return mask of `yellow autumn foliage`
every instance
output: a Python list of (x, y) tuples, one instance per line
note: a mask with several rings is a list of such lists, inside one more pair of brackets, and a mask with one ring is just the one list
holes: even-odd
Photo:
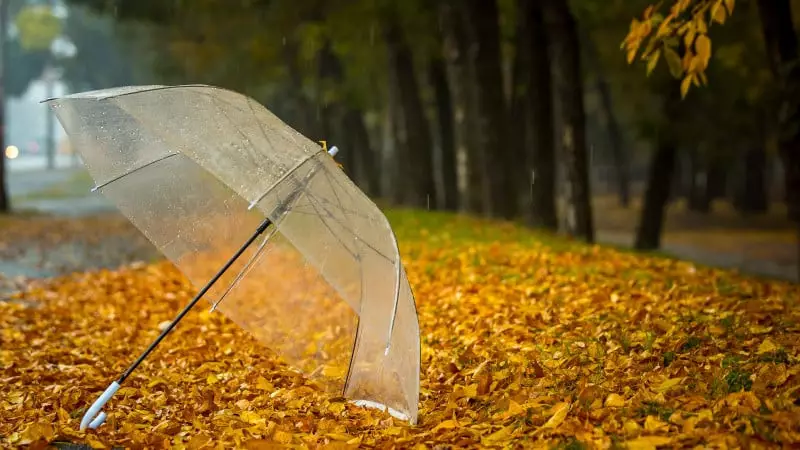
[(648, 76), (655, 68), (663, 52), (672, 76), (681, 79), (680, 90), (684, 98), (692, 85), (698, 86), (707, 84), (706, 70), (712, 55), (712, 46), (708, 28), (714, 23), (722, 25), (735, 10), (735, 0), (671, 0), (662, 11), (663, 2), (655, 2), (644, 10), (641, 19), (633, 19), (628, 32), (621, 45), (626, 54), (626, 59), (629, 64), (633, 63), (638, 55), (645, 63)]

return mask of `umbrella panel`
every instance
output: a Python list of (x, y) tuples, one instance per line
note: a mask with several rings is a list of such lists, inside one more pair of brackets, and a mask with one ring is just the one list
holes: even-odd
[(282, 217), (278, 227), (282, 235), (296, 246), (358, 314), (360, 318), (357, 341), (344, 394), (347, 398), (368, 400), (372, 406), (388, 406), (396, 416), (415, 422), (417, 414), (419, 367), (419, 332), (415, 302), (400, 257), (395, 237), (386, 217), (363, 192), (352, 183), (330, 157), (322, 152), (301, 165), (263, 198), (264, 205), (258, 205), (262, 211), (268, 211), (293, 192), (304, 192), (291, 205), (290, 211)]
[[(357, 314), (295, 246), (278, 231), (265, 241), (252, 245), (207, 295), (209, 303), (214, 304), (227, 292), (218, 309), (273, 350), (287, 362), (320, 381), (331, 393), (342, 394), (357, 327)], [(121, 178), (102, 188), (102, 192), (198, 287), (202, 286), (256, 229), (265, 216), (256, 209), (248, 210), (248, 203), (187, 157), (178, 155)], [(250, 259), (255, 259), (244, 277), (236, 278)]]

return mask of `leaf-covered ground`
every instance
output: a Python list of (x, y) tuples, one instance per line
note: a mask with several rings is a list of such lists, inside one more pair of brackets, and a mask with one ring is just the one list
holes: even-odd
[(800, 288), (795, 285), (743, 277), (674, 260), (641, 256), (549, 238), (513, 227), (439, 214), (392, 212), (418, 305), (422, 337), (421, 410), (419, 425), (411, 427), (377, 411), (358, 408), (324, 393), (291, 369), (277, 362), (260, 344), (220, 314), (198, 307), (167, 339), (107, 405), (109, 420), (98, 431), (77, 432), (81, 415), (100, 393), (159, 332), (159, 324), (172, 318), (194, 292), (186, 280), (167, 262), (71, 275), (33, 287), (13, 300), (0, 302), (0, 445), (10, 447), (58, 442), (86, 443), (94, 447), (159, 448), (278, 448), (437, 447), (443, 444), (458, 447), (561, 447), (572, 448), (778, 447), (800, 445)]

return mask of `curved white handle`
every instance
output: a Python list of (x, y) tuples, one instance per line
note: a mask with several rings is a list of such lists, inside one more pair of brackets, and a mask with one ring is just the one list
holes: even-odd
[(80, 430), (83, 431), (88, 427), (95, 429), (104, 423), (106, 417), (106, 413), (101, 411), (102, 408), (121, 386), (114, 380), (108, 387), (86, 412), (81, 421)]

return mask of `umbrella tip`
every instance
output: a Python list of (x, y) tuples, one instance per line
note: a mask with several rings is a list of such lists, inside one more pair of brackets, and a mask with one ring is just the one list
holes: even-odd
[(81, 421), (80, 430), (83, 431), (88, 427), (94, 429), (103, 424), (107, 416), (105, 412), (101, 411), (102, 408), (105, 404), (116, 392), (120, 387), (118, 382), (114, 380), (103, 393), (90, 407), (86, 412)]

